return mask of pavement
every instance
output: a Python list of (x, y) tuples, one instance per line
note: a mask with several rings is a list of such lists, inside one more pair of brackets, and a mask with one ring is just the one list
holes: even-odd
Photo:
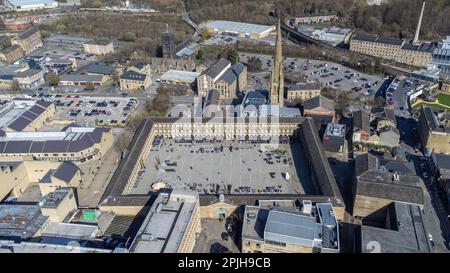
[[(180, 144), (165, 139), (163, 145), (158, 150), (154, 147), (154, 152), (145, 161), (146, 168), (137, 179), (130, 192), (132, 194), (145, 194), (151, 191), (152, 183), (161, 181), (169, 184), (174, 188), (181, 188), (194, 191), (213, 194), (216, 192), (215, 185), (220, 185), (221, 191), (227, 188), (228, 183), (232, 185), (231, 193), (236, 194), (264, 193), (268, 187), (276, 189), (269, 191), (274, 194), (291, 193), (314, 194), (314, 189), (300, 143), (286, 144), (280, 144), (279, 149), (287, 151), (286, 156), (280, 156), (280, 162), (278, 162), (275, 153), (272, 157), (273, 165), (264, 161), (267, 153), (258, 151), (261, 147), (257, 144), (240, 144), (229, 141), (221, 143), (198, 143), (194, 145), (187, 143)], [(162, 166), (165, 160), (176, 162), (177, 166), (167, 167)], [(284, 163), (283, 158), (293, 158), (293, 164)], [(214, 148), (218, 149), (223, 145), (223, 152), (218, 151), (212, 152)], [(289, 182), (285, 178), (285, 172), (290, 174)], [(229, 150), (230, 145), (234, 145), (233, 151)], [(248, 186), (248, 191), (240, 190)], [(203, 154), (201, 148), (205, 149)]]

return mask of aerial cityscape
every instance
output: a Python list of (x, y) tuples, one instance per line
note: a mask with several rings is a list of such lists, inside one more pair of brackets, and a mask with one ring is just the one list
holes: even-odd
[(0, 0), (0, 253), (241, 253), (244, 258), (246, 253), (450, 253), (450, 0), (70, 0)]

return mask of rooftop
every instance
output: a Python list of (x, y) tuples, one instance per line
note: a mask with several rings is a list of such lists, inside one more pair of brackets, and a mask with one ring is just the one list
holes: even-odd
[(105, 39), (93, 39), (89, 41), (84, 44), (95, 45), (99, 45), (104, 46), (108, 45), (112, 43), (112, 41)]
[(404, 40), (398, 39), (381, 37), (375, 36), (371, 36), (359, 34), (355, 34), (351, 39), (367, 42), (379, 43), (393, 45), (397, 45), (399, 46), (403, 44)]
[(195, 72), (186, 71), (176, 70), (169, 70), (161, 76), (161, 80), (173, 81), (182, 80), (180, 81), (190, 82), (194, 82), (196, 79), (200, 74), (201, 73)]
[(219, 20), (217, 21), (209, 21), (205, 23), (202, 24), (202, 27), (206, 27), (214, 29), (223, 30), (228, 31), (226, 32), (244, 33), (257, 34), (269, 32), (273, 31), (276, 28), (273, 26), (245, 23), (229, 21), (223, 21)]
[(424, 201), (422, 182), (420, 178), (414, 174), (402, 173), (395, 170), (390, 171), (385, 167), (381, 166), (379, 160), (372, 155), (367, 153), (357, 156), (355, 159), (355, 171), (357, 179), (356, 192), (357, 195), (361, 195), (375, 197), (400, 202), (404, 202), (422, 205)]
[(79, 152), (92, 146), (96, 143), (100, 143), (102, 138), (103, 134), (111, 130), (107, 128), (92, 128), (70, 127), (63, 132), (5, 132), (5, 136), (0, 137), (0, 153), (40, 153), (47, 152), (51, 153), (72, 152)]
[(288, 92), (291, 91), (295, 91), (312, 90), (320, 90), (321, 88), (320, 83), (315, 81), (314, 82), (298, 83), (289, 87)]
[(0, 204), (0, 238), (16, 239), (21, 238), (26, 239), (32, 237), (41, 227), (47, 220), (48, 217), (42, 215), (39, 206), (35, 205), (18, 205)]
[(103, 79), (103, 75), (95, 75), (77, 74), (65, 74), (60, 76), (60, 81), (63, 82), (101, 82)]
[(361, 225), (361, 252), (370, 252), (374, 250), (371, 248), (372, 242), (377, 242), (379, 245), (379, 249), (375, 250), (383, 253), (403, 253), (426, 252), (430, 252), (427, 241), (428, 240), (426, 232), (423, 225), (423, 220), (420, 213), (420, 209), (419, 206), (396, 202), (389, 207), (389, 216), (391, 229)]
[(198, 195), (191, 193), (174, 191), (170, 194), (164, 193), (159, 194), (137, 234), (135, 240), (130, 247), (131, 252), (144, 253), (174, 253), (178, 252), (182, 240), (188, 224), (192, 216), (193, 211), (197, 205)]
[(0, 128), (8, 128), (17, 131), (21, 131), (24, 129), (43, 113), (45, 110), (53, 105), (53, 103), (45, 101), (38, 101), (18, 99), (17, 98), (10, 101), (3, 106), (0, 110)]
[(132, 71), (128, 70), (130, 71), (126, 71), (119, 77), (122, 79), (126, 80), (143, 81), (145, 80), (147, 76), (146, 74), (142, 74), (134, 71)]
[(73, 197), (74, 193), (72, 189), (70, 188), (57, 188), (54, 192), (50, 193), (43, 197), (40, 203), (39, 202), (40, 207), (47, 208), (57, 208), (61, 202), (65, 199), (65, 197), (69, 195), (69, 198)]

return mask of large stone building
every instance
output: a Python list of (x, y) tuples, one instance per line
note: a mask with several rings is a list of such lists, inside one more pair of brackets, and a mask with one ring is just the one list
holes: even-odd
[(260, 202), (260, 206), (245, 206), (242, 233), (242, 253), (311, 253), (315, 252), (332, 253), (337, 253), (340, 251), (339, 244), (339, 226), (333, 210), (333, 206), (328, 203), (317, 203), (313, 205), (310, 200), (304, 200), (301, 209), (296, 205), (294, 200), (275, 200), (271, 202)]
[(222, 58), (207, 69), (197, 78), (197, 88), (199, 96), (205, 97), (209, 90), (217, 90), (220, 94), (220, 99), (231, 99), (235, 98), (238, 92), (242, 92), (247, 86), (247, 69), (245, 65), (238, 63), (233, 65), (228, 61)]
[(150, 87), (151, 83), (152, 83), (151, 78), (151, 68), (150, 63), (140, 62), (135, 65), (128, 68), (120, 77), (120, 89), (123, 91), (132, 91), (145, 90)]
[(305, 101), (317, 96), (319, 96), (321, 92), (321, 87), (319, 83), (317, 82), (311, 82), (309, 83), (299, 83), (295, 85), (293, 85), (288, 88), (287, 95), (287, 99), (292, 101), (294, 100), (298, 100)]
[(44, 74), (44, 70), (36, 67), (37, 68), (33, 68), (20, 72), (16, 73), (14, 76), (14, 80), (18, 83), (19, 87), (23, 89), (34, 88), (38, 87), (43, 84), (45, 83)]
[(101, 56), (115, 52), (114, 51), (113, 42), (109, 40), (99, 39), (94, 39), (92, 40), (87, 42), (83, 44), (84, 51), (89, 54), (98, 55), (96, 56)]
[(283, 65), (282, 46), (281, 23), (279, 18), (277, 26), (277, 32), (275, 48), (273, 65), (271, 74), (270, 79), (270, 92), (269, 99), (271, 104), (275, 104), (281, 106), (279, 107), (284, 107), (284, 80)]
[(429, 107), (424, 107), (420, 110), (418, 131), (422, 146), (426, 154), (439, 153), (450, 154), (450, 126), (449, 122), (450, 118), (448, 112), (442, 112)]
[[(265, 122), (258, 122), (254, 119), (244, 118), (233, 118), (228, 122), (224, 122), (223, 118), (213, 118), (203, 119), (199, 122), (195, 122), (189, 118), (154, 118), (144, 120), (134, 136), (129, 146), (129, 151), (118, 167), (102, 198), (100, 205), (101, 210), (112, 211), (122, 214), (137, 214), (149, 201), (149, 195), (129, 195), (133, 185), (143, 167), (142, 163), (152, 153), (151, 149), (156, 138), (182, 139), (183, 138), (192, 140), (198, 137), (207, 137), (238, 140), (242, 137), (247, 138), (268, 135), (281, 138), (286, 137), (296, 138), (302, 144), (308, 168), (309, 168), (315, 191), (319, 194), (312, 199), (322, 202), (332, 202), (337, 218), (342, 219), (345, 206), (340, 192), (328, 162), (322, 150), (320, 139), (310, 118), (283, 118), (279, 117), (278, 121), (269, 119)], [(243, 204), (241, 195), (236, 195), (237, 201), (229, 204), (217, 199), (216, 195), (200, 195), (201, 218), (215, 218), (219, 216), (218, 211), (223, 212), (222, 208), (226, 207), (226, 216), (231, 214), (235, 208)], [(267, 195), (255, 194), (250, 196), (247, 205), (254, 205), (255, 201)], [(295, 195), (279, 195), (278, 198), (299, 198), (304, 196)], [(232, 199), (234, 195), (226, 195), (225, 200)]]
[(41, 34), (38, 28), (37, 27), (33, 27), (29, 29), (24, 31), (15, 37), (11, 39), (11, 44), (20, 46), (23, 50), (25, 54), (29, 54), (35, 50), (43, 46), (43, 44)]
[(432, 54), (436, 47), (436, 43), (409, 44), (404, 40), (364, 35), (360, 34), (356, 34), (351, 38), (350, 45), (350, 50), (356, 52), (395, 62), (418, 67), (427, 67), (432, 61)]
[(399, 202), (413, 204), (423, 206), (424, 202), (424, 187), (423, 183), (419, 177), (415, 175), (414, 169), (409, 166), (409, 163), (398, 161), (388, 161), (382, 160), (370, 154), (366, 153), (355, 157), (355, 167), (353, 191), (354, 201), (352, 215), (359, 218), (376, 217), (375, 213), (394, 202)]
[(9, 63), (14, 61), (24, 56), (24, 53), (22, 48), (18, 45), (13, 45), (5, 49), (0, 52), (0, 59), (2, 62)]
[(41, 162), (29, 160), (24, 161), (20, 161), (0, 162), (0, 176), (2, 180), (0, 187), (0, 200), (8, 198), (19, 198), (31, 184), (38, 184), (41, 195), (45, 195), (49, 193), (53, 192), (59, 188), (70, 187), (77, 188), (81, 181), (81, 172), (76, 166), (69, 162), (62, 162), (51, 161)]

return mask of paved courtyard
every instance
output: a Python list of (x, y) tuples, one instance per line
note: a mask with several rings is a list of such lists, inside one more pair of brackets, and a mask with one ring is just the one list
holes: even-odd
[(269, 152), (264, 150), (260, 144), (251, 144), (226, 141), (219, 143), (176, 143), (172, 140), (167, 139), (162, 142), (160, 148), (154, 148), (144, 163), (145, 167), (130, 190), (129, 194), (145, 194), (152, 190), (152, 184), (156, 182), (163, 182), (168, 184), (173, 188), (178, 188), (196, 191), (200, 193), (216, 194), (219, 186), (219, 193), (228, 192), (230, 184), (232, 194), (253, 194), (258, 193), (285, 194), (289, 193), (314, 194), (311, 178), (300, 143), (286, 144), (280, 144), (277, 150)]

